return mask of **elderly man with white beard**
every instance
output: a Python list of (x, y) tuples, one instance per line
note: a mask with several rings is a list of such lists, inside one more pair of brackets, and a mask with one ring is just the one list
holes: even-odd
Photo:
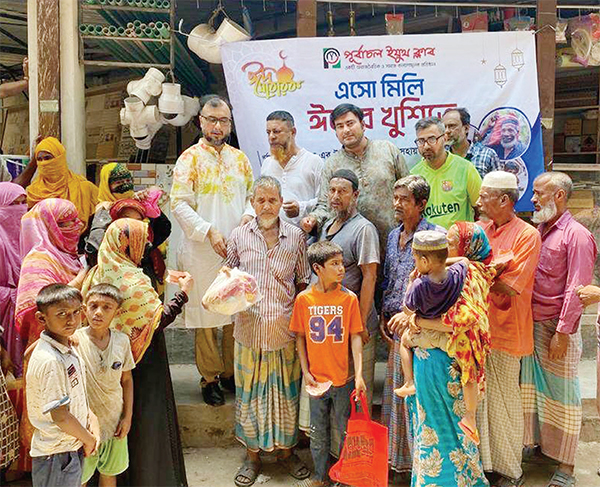
[[(498, 140), (492, 143), (489, 147), (496, 152), (500, 160), (507, 160), (514, 159), (520, 156), (524, 153), (526, 148), (519, 139), (521, 125), (519, 119), (511, 113), (509, 113), (499, 119), (496, 123), (500, 124), (500, 128)], [(493, 133), (491, 137), (495, 137)]]
[(546, 457), (560, 462), (548, 486), (568, 486), (575, 485), (573, 474), (574, 464), (582, 418), (581, 397), (577, 373), (581, 354), (581, 338), (579, 323), (583, 307), (577, 295), (577, 289), (591, 283), (597, 250), (593, 236), (588, 230), (575, 220), (567, 208), (567, 203), (572, 191), (572, 181), (566, 174), (558, 172), (548, 172), (537, 177), (533, 186), (534, 194), (532, 200), (535, 207), (533, 222), (538, 223), (542, 241), (542, 246), (534, 283), (532, 306), (534, 325), (534, 354), (522, 358), (521, 385), (525, 425), (524, 442), (526, 446), (525, 461), (534, 457)]
[(283, 202), (280, 183), (272, 177), (264, 176), (255, 181), (251, 202), (257, 217), (250, 222), (233, 230), (227, 245), (227, 267), (235, 267), (254, 276), (263, 297), (257, 304), (235, 315), (235, 373), (236, 395), (235, 436), (246, 447), (247, 457), (235, 476), (234, 483), (238, 486), (248, 486), (254, 483), (261, 470), (260, 452), (276, 452), (277, 458), (294, 478), (301, 480), (310, 476), (308, 468), (292, 450), (298, 440), (298, 405), (301, 376), (301, 364), (296, 352), (295, 335), (288, 330), (296, 295), (307, 287), (311, 272), (308, 264), (304, 232), (279, 218)]

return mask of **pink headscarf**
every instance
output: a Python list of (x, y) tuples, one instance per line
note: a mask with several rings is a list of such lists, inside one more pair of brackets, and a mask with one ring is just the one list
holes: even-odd
[(38, 293), (44, 286), (54, 283), (60, 283), (67, 284), (76, 277), (82, 266), (77, 254), (77, 245), (84, 224), (79, 220), (77, 209), (73, 203), (64, 199), (50, 198), (39, 202), (23, 217), (21, 228), (21, 242), (20, 247), (23, 260), (17, 295), (16, 314), (16, 325), (22, 336), (26, 336), (28, 330), (22, 330), (21, 326), (26, 315), (36, 308), (35, 300)]
[(0, 301), (4, 301), (4, 287), (16, 289), (18, 283), (19, 271), (21, 264), (21, 256), (19, 252), (19, 240), (21, 224), (21, 219), (27, 211), (27, 206), (26, 202), (13, 205), (13, 203), (19, 196), (26, 196), (26, 192), (24, 188), (16, 184), (9, 182), (0, 182), (0, 294)]
[(21, 264), (21, 256), (19, 250), (19, 244), (21, 219), (27, 211), (27, 203), (12, 204), (18, 197), (26, 195), (26, 191), (19, 185), (8, 182), (0, 182), (0, 329), (0, 334), (3, 346), (7, 351), (13, 363), (15, 374), (18, 378), (21, 374), (21, 368), (23, 348), (19, 334), (15, 330), (14, 316), (17, 294), (17, 289)]

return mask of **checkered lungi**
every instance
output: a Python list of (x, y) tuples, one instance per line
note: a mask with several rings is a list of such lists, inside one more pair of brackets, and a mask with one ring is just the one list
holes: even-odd
[(582, 339), (579, 331), (569, 336), (569, 343), (565, 357), (559, 360), (550, 360), (549, 355), (549, 348), (551, 340), (556, 331), (558, 319), (534, 322), (534, 354), (522, 358), (521, 386), (525, 424), (524, 445), (539, 445), (543, 454), (567, 465), (574, 465), (582, 420), (582, 409), (578, 373), (578, 368), (582, 351)]
[(520, 374), (520, 358), (498, 350), (492, 350), (487, 358), (485, 367), (486, 379), (486, 393), (478, 408), (477, 415), (477, 424), (481, 439), (480, 452), (484, 470), (490, 472), (495, 472), (513, 479), (521, 478), (522, 472), (521, 466), (523, 445), (523, 433), (524, 423), (519, 380)]

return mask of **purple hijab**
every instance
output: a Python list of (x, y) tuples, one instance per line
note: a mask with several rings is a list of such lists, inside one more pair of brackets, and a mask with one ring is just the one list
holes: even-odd
[(17, 378), (22, 374), (22, 364), (23, 348), (20, 336), (15, 327), (14, 317), (17, 289), (21, 265), (20, 244), (21, 217), (27, 212), (27, 203), (12, 204), (20, 196), (26, 196), (26, 190), (19, 185), (9, 182), (0, 182), (0, 326), (4, 331), (0, 330), (0, 342), (7, 351), (15, 367), (14, 373)]

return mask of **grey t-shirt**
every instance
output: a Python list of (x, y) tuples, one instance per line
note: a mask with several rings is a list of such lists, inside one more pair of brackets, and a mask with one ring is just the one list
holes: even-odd
[[(343, 250), (343, 259), (346, 272), (342, 285), (356, 294), (360, 298), (360, 293), (362, 282), (362, 272), (360, 265), (375, 263), (380, 263), (380, 252), (378, 232), (374, 224), (358, 213), (346, 221), (339, 231), (331, 236), (328, 232), (335, 219), (328, 220), (324, 225), (319, 240), (327, 239), (339, 245)], [(378, 330), (378, 320), (374, 304), (367, 320), (366, 327), (371, 334)]]

